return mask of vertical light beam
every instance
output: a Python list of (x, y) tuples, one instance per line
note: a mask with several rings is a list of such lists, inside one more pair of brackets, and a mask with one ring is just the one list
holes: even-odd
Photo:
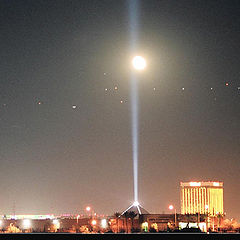
[[(132, 136), (132, 142), (133, 166), (134, 188), (134, 201), (137, 202), (138, 200), (138, 91), (137, 76), (135, 72), (136, 71), (131, 71), (131, 98), (130, 96), (131, 102), (131, 114)], [(128, 0), (129, 6), (129, 17), (130, 21), (129, 25), (130, 37), (130, 51), (132, 56), (136, 53), (138, 42), (137, 43), (138, 37), (138, 23), (139, 25), (138, 16), (138, 11), (139, 13), (138, 4), (138, 0), (130, 0), (129, 2)]]
[(132, 112), (131, 110), (132, 116), (131, 115), (132, 133), (132, 142), (133, 160), (133, 167), (134, 187), (134, 201), (138, 201), (138, 88), (136, 76), (132, 72), (131, 81), (131, 106)]

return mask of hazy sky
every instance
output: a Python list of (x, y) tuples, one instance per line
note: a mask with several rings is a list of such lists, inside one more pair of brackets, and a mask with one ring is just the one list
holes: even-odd
[[(111, 214), (116, 211), (122, 211), (132, 203), (133, 197), (131, 119), (130, 88), (131, 56), (129, 50), (129, 20), (128, 9), (129, 1), (79, 0), (38, 1), (2, 0), (0, 4), (0, 156), (1, 169), (0, 180), (1, 187), (0, 214), (12, 214), (14, 202), (16, 214), (82, 213), (88, 203), (100, 214)], [(240, 220), (239, 202), (240, 140), (240, 76), (239, 72), (240, 52), (240, 1), (177, 1), (139, 0), (140, 13), (138, 54), (142, 54), (147, 59), (148, 67), (139, 76), (139, 202), (150, 212), (157, 213), (168, 212), (168, 204), (174, 204), (180, 212), (180, 181), (224, 181), (224, 207), (228, 217), (234, 217)]]

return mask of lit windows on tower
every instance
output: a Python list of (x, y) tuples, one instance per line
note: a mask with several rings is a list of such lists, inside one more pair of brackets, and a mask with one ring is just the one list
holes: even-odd
[(217, 213), (223, 214), (223, 182), (181, 182), (180, 184), (181, 204), (181, 213), (184, 214), (194, 214), (198, 213), (202, 214), (206, 214), (208, 213), (213, 216)]

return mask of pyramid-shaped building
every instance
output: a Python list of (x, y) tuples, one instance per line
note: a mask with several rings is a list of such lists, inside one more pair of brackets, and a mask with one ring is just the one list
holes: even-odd
[(140, 215), (145, 214), (149, 214), (149, 212), (142, 207), (138, 202), (134, 202), (133, 204), (124, 211), (121, 213), (121, 217), (123, 215), (127, 212), (131, 212), (131, 211), (135, 213), (136, 214)]

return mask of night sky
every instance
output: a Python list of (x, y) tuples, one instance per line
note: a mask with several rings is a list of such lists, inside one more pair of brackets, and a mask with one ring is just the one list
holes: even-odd
[[(46, 1), (1, 0), (0, 5), (0, 160), (1, 167), (0, 182), (1, 189), (0, 206), (0, 214), (13, 214), (14, 206), (16, 214), (83, 213), (86, 206), (91, 205), (98, 214), (109, 214), (126, 209), (133, 201), (132, 153), (130, 87), (131, 57), (129, 39), (129, 1), (85, 0)], [(227, 217), (240, 219), (240, 180), (240, 157), (240, 1), (177, 1), (143, 0), (138, 2), (140, 7), (139, 26), (138, 53), (147, 59), (147, 68), (139, 74), (139, 201), (150, 213), (169, 213), (168, 205), (173, 204), (180, 212), (180, 181), (224, 181), (224, 206)]]

